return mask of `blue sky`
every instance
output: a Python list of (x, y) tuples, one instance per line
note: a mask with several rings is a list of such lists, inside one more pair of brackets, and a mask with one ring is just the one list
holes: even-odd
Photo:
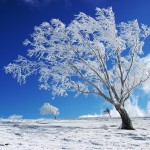
[[(74, 118), (82, 115), (100, 113), (103, 108), (112, 107), (99, 97), (94, 96), (90, 96), (86, 97), (82, 96), (75, 98), (73, 94), (71, 94), (67, 97), (58, 97), (54, 100), (52, 100), (51, 92), (47, 91), (39, 90), (38, 87), (37, 77), (33, 76), (28, 79), (26, 85), (19, 85), (10, 75), (6, 75), (3, 69), (4, 66), (16, 59), (19, 54), (25, 56), (27, 48), (23, 46), (23, 42), (33, 31), (34, 26), (42, 23), (42, 22), (51, 20), (53, 18), (57, 18), (66, 23), (66, 24), (70, 22), (74, 17), (74, 15), (80, 12), (84, 12), (90, 16), (94, 16), (95, 10), (96, 7), (105, 8), (112, 6), (115, 13), (117, 23), (124, 21), (129, 21), (137, 18), (139, 22), (146, 24), (150, 26), (150, 0), (83, 0), (0, 0), (0, 66), (0, 117), (6, 118), (11, 115), (16, 114), (23, 115), (24, 118), (40, 118), (39, 109), (43, 103), (48, 102), (55, 106), (59, 108), (60, 112), (59, 118)], [(133, 93), (140, 98), (139, 104), (142, 109), (146, 109), (147, 102), (150, 100), (150, 94), (138, 90)], [(147, 42), (144, 48), (146, 54), (150, 52), (150, 41)]]

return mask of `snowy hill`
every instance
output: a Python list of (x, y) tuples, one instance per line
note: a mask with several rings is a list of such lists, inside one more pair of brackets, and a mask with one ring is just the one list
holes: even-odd
[(150, 150), (150, 129), (149, 125), (150, 121), (150, 118), (133, 118), (133, 124), (136, 130), (130, 131), (120, 130), (119, 128), (121, 120), (118, 118), (83, 118), (81, 119), (77, 119), (55, 120), (42, 119), (36, 120), (20, 120), (0, 119), (0, 150), (60, 150), (64, 149), (69, 150), (98, 150), (102, 149), (105, 150), (109, 149), (116, 150), (120, 147), (120, 150), (127, 150), (131, 149), (140, 150)]

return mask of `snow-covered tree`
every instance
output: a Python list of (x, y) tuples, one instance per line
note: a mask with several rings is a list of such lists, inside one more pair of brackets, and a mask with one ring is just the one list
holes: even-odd
[(56, 119), (56, 118), (59, 114), (59, 109), (53, 106), (48, 103), (44, 103), (42, 107), (40, 109), (40, 114), (43, 115), (53, 115), (55, 119)]
[(146, 62), (141, 58), (144, 57), (143, 52), (144, 41), (150, 34), (150, 28), (143, 24), (139, 25), (138, 21), (136, 20), (125, 22), (121, 22), (120, 24), (116, 24), (114, 14), (111, 8), (106, 9), (96, 8), (96, 17), (91, 17), (81, 12), (75, 18), (69, 25), (66, 25), (57, 19), (53, 19), (49, 22), (43, 22), (40, 26), (36, 26), (30, 40), (25, 40), (24, 44), (30, 47), (28, 50), (28, 59), (22, 56), (18, 56), (18, 59), (12, 63), (8, 64), (5, 68), (6, 73), (12, 73), (13, 77), (17, 79), (18, 82), (25, 83), (27, 77), (33, 74), (39, 74), (40, 89), (51, 90), (54, 97), (57, 95), (61, 96), (67, 96), (69, 92), (73, 92), (77, 94), (92, 94), (100, 96), (113, 105), (119, 113), (122, 119), (122, 129), (133, 129), (132, 123), (129, 116), (124, 108), (124, 104), (129, 97), (132, 90), (147, 80), (150, 76), (150, 71)]

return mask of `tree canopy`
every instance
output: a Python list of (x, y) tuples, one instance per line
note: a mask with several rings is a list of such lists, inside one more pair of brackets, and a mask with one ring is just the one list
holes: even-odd
[(57, 115), (58, 117), (59, 113), (59, 109), (53, 106), (48, 103), (44, 103), (42, 107), (40, 109), (40, 114), (43, 115), (52, 115), (56, 118)]
[(75, 92), (78, 94), (95, 94), (101, 96), (111, 103), (115, 103), (118, 102), (122, 104), (129, 97), (132, 90), (133, 89), (145, 81), (150, 77), (150, 71), (147, 67), (147, 62), (142, 61), (144, 41), (150, 34), (150, 28), (143, 24), (139, 25), (138, 21), (136, 20), (121, 23), (116, 25), (115, 20), (114, 13), (111, 8), (106, 9), (96, 8), (96, 13), (95, 17), (91, 17), (81, 12), (75, 18), (70, 24), (66, 25), (57, 19), (53, 19), (49, 22), (44, 22), (39, 26), (35, 27), (30, 39), (25, 40), (24, 45), (29, 46), (28, 53), (28, 59), (22, 56), (18, 56), (18, 59), (6, 66), (5, 69), (6, 73), (12, 73), (13, 77), (17, 79), (18, 82), (25, 83), (27, 77), (33, 74), (38, 74), (40, 75), (38, 80), (40, 84), (39, 87), (46, 90), (52, 90), (53, 97), (54, 95), (66, 96), (70, 91)]

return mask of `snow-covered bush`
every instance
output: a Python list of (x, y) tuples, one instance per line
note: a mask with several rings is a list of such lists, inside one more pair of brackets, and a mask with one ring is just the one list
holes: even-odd
[(40, 109), (40, 114), (43, 115), (53, 115), (56, 120), (56, 116), (60, 115), (59, 114), (59, 109), (53, 106), (48, 103), (44, 103), (42, 107)]

